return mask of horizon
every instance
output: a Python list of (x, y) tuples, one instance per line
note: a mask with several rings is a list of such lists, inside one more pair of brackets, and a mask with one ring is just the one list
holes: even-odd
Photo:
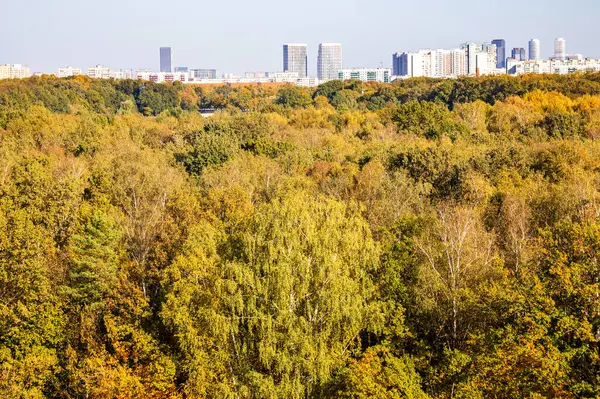
[[(482, 5), (473, 0), (458, 0), (451, 9), (438, 0), (426, 6), (421, 4), (388, 4), (382, 0), (369, 2), (369, 8), (357, 13), (353, 8), (358, 2), (349, 5), (338, 1), (325, 5), (309, 0), (302, 9), (283, 9), (273, 0), (263, 1), (259, 7), (236, 0), (228, 5), (226, 14), (219, 5), (209, 4), (199, 7), (191, 1), (183, 0), (177, 10), (196, 10), (200, 12), (165, 14), (156, 0), (143, 2), (136, 0), (123, 4), (114, 0), (107, 0), (100, 10), (73, 0), (62, 0), (61, 7), (38, 0), (25, 4), (10, 3), (4, 7), (10, 17), (0, 28), (0, 64), (27, 64), (33, 72), (55, 73), (60, 68), (69, 66), (84, 69), (100, 64), (115, 69), (159, 69), (159, 47), (171, 47), (173, 52), (173, 66), (186, 66), (192, 69), (215, 69), (220, 73), (232, 73), (238, 75), (252, 71), (276, 72), (282, 70), (282, 48), (285, 43), (307, 43), (309, 75), (316, 76), (318, 43), (340, 43), (344, 50), (344, 67), (391, 67), (392, 54), (423, 49), (454, 48), (465, 41), (478, 43), (501, 39), (506, 41), (507, 54), (513, 48), (527, 48), (528, 41), (533, 38), (540, 39), (542, 59), (552, 55), (554, 38), (566, 38), (568, 54), (581, 54), (589, 58), (600, 58), (600, 45), (589, 28), (595, 27), (594, 16), (600, 12), (600, 4), (591, 0), (576, 0), (568, 9), (557, 1), (535, 1), (525, 4), (512, 0)], [(93, 11), (95, 17), (92, 22), (88, 17)], [(296, 14), (290, 19), (290, 10)], [(309, 12), (315, 8), (321, 12)]]

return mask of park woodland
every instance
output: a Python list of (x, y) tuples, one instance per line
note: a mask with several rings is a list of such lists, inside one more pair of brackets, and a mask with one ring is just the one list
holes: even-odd
[(532, 75), (442, 79), (416, 78), (387, 83), (333, 80), (311, 89), (288, 84), (209, 85), (47, 76), (0, 81), (0, 397), (26, 399), (305, 399), (322, 398), (373, 399), (600, 398), (600, 73), (567, 75)]

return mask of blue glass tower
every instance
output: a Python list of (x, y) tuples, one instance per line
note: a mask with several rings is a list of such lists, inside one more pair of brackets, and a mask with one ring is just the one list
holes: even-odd
[(496, 39), (492, 41), (492, 44), (496, 45), (496, 49), (497, 61), (496, 68), (506, 68), (506, 43), (504, 39)]

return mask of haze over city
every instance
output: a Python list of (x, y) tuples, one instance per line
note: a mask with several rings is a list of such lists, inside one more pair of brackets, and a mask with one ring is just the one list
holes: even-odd
[(600, 57), (599, 29), (595, 20), (600, 13), (600, 3), (593, 0), (573, 0), (567, 8), (564, 2), (553, 0), (524, 2), (513, 0), (482, 3), (472, 0), (417, 2), (392, 2), (380, 0), (344, 2), (337, 0), (326, 3), (310, 0), (292, 8), (272, 0), (253, 3), (237, 0), (224, 4), (219, 2), (199, 3), (186, 0), (166, 5), (155, 0), (121, 2), (114, 0), (107, 0), (101, 4), (69, 0), (54, 2), (35, 0), (28, 2), (9, 2), (3, 6), (3, 14), (7, 16), (0, 27), (0, 63), (27, 63), (33, 71), (53, 72), (60, 67), (72, 65), (84, 68), (96, 64), (103, 64), (115, 68), (139, 68), (158, 69), (157, 47), (170, 45), (173, 49), (173, 63), (236, 73), (254, 70), (281, 70), (281, 44), (288, 42), (308, 43), (309, 74), (315, 75), (318, 42), (341, 42), (344, 47), (344, 66), (364, 67), (391, 66), (391, 53), (429, 48), (452, 48), (466, 41), (482, 42), (502, 37), (509, 47), (526, 47), (528, 40), (535, 37), (541, 40), (541, 54), (544, 59), (552, 55), (554, 38), (563, 37), (568, 41), (570, 53), (581, 53), (591, 57)]

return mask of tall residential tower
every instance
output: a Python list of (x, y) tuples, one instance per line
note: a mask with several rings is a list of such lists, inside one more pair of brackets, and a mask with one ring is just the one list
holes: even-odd
[(531, 39), (529, 42), (529, 60), (540, 60), (541, 56), (540, 45), (540, 41), (537, 39)]
[(298, 78), (304, 78), (308, 76), (307, 71), (308, 67), (307, 62), (307, 44), (283, 44), (283, 72), (294, 72), (298, 73)]
[(342, 70), (342, 46), (338, 43), (321, 43), (319, 45), (317, 67), (318, 79), (323, 80), (329, 80), (338, 79), (339, 70)]
[(565, 60), (566, 58), (566, 41), (562, 38), (557, 38), (554, 43), (554, 58), (560, 60)]
[(160, 47), (160, 72), (168, 72), (168, 73), (172, 72), (172, 51), (171, 47)]

